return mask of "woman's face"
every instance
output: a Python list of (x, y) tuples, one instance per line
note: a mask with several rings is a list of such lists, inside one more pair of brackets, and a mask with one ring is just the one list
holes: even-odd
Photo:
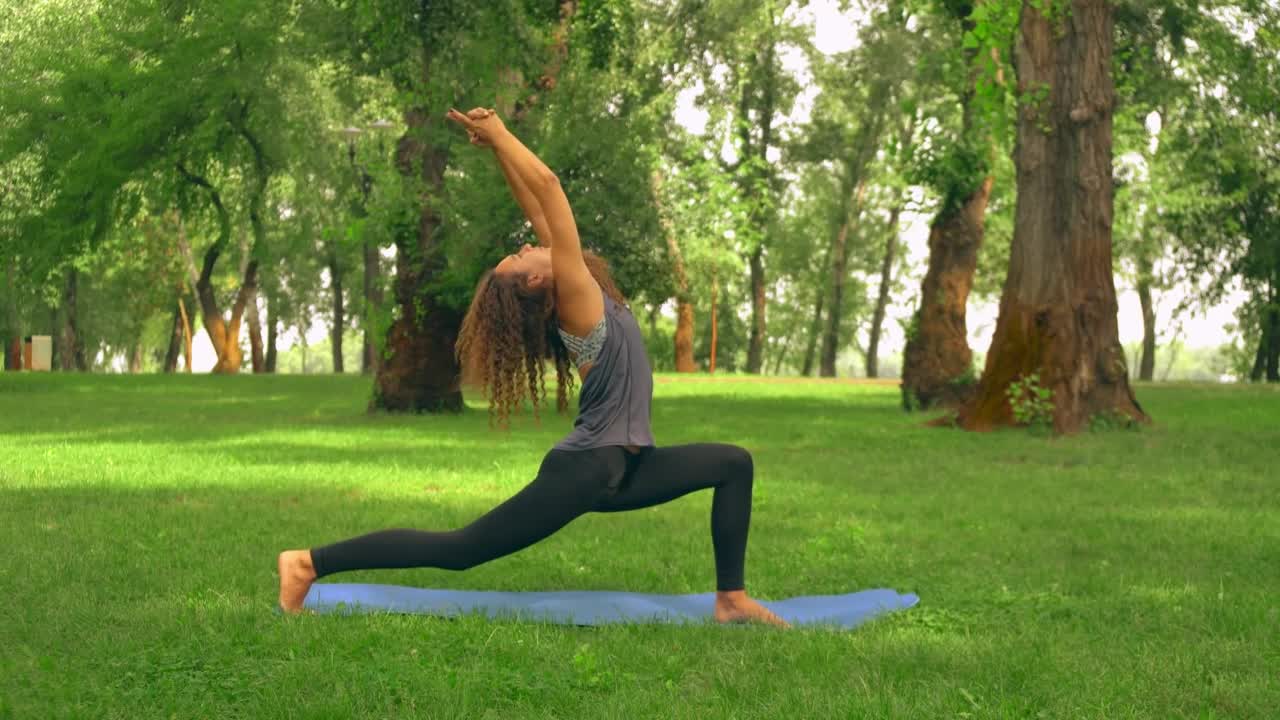
[(517, 252), (506, 257), (497, 264), (494, 269), (495, 273), (499, 275), (520, 275), (524, 276), (529, 287), (544, 287), (550, 285), (553, 278), (550, 249), (543, 246), (535, 247), (525, 244)]

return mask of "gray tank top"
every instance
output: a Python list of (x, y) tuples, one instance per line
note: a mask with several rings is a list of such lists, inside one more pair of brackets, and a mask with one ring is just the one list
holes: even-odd
[(652, 373), (638, 324), (628, 309), (616, 303), (606, 294), (603, 299), (606, 334), (603, 346), (580, 390), (579, 409), (572, 432), (554, 447), (563, 450), (584, 450), (602, 447), (629, 445), (647, 447), (655, 445), (650, 426), (650, 416), (653, 385)]

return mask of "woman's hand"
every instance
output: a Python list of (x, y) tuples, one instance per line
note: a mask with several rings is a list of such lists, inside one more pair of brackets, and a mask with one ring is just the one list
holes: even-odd
[(506, 131), (505, 126), (494, 110), (482, 108), (475, 108), (464, 114), (453, 108), (448, 112), (447, 118), (461, 125), (467, 131), (470, 142), (479, 147), (492, 147), (495, 138)]

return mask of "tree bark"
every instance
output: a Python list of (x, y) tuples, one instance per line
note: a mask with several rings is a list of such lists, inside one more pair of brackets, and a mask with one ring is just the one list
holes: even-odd
[(747, 363), (747, 373), (760, 374), (763, 363), (763, 349), (767, 330), (766, 313), (767, 302), (765, 272), (763, 264), (763, 245), (759, 245), (751, 254), (749, 262), (752, 299), (752, 323), (749, 341)]
[(277, 350), (278, 328), (278, 319), (276, 315), (276, 306), (268, 295), (267, 299), (267, 333), (266, 352), (264, 362), (264, 372), (269, 373), (276, 373), (278, 355)]
[(696, 372), (696, 366), (693, 356), (694, 332), (694, 313), (688, 279), (681, 250), (674, 229), (662, 203), (662, 178), (656, 170), (651, 175), (651, 188), (654, 200), (658, 205), (660, 223), (671, 259), (676, 288), (677, 314), (677, 321), (674, 339), (675, 371), (682, 373)]
[(831, 304), (827, 311), (825, 328), (823, 338), (819, 373), (821, 377), (836, 377), (836, 362), (840, 347), (839, 335), (842, 318), (844, 288), (847, 280), (848, 270), (848, 246), (850, 233), (854, 232), (860, 217), (866, 190), (866, 182), (863, 178), (858, 183), (850, 204), (846, 207), (844, 216), (832, 246), (831, 256)]
[[(177, 242), (200, 307), (203, 325), (218, 358), (212, 371), (216, 374), (237, 374), (242, 364), (243, 353), (239, 343), (239, 333), (243, 312), (248, 300), (256, 291), (257, 260), (249, 260), (243, 264), (243, 281), (234, 303), (230, 322), (223, 316), (213, 289), (212, 276), (218, 260), (231, 239), (231, 222), (229, 212), (222, 201), (220, 194), (207, 180), (179, 166), (179, 171), (193, 184), (203, 188), (208, 192), (217, 215), (219, 228), (217, 239), (205, 252), (201, 268), (197, 272), (193, 254), (186, 236), (184, 223), (179, 219)], [(250, 215), (256, 237), (264, 233), (260, 212), (261, 191), (251, 201)], [(259, 178), (263, 191), (265, 191), (265, 179)]]
[(1267, 350), (1265, 361), (1266, 379), (1269, 383), (1280, 382), (1280, 298), (1278, 294), (1280, 290), (1274, 281), (1270, 288), (1270, 300), (1265, 316), (1268, 320), (1264, 334)]
[(847, 272), (847, 250), (850, 222), (847, 216), (841, 223), (832, 247), (830, 276), (831, 294), (831, 305), (828, 309), (822, 336), (822, 343), (819, 364), (819, 377), (836, 377), (836, 357), (838, 353), (838, 336), (845, 276)]
[[(955, 382), (971, 372), (973, 354), (967, 343), (967, 299), (972, 287), (978, 253), (984, 239), (986, 210), (995, 178), (988, 174), (970, 187), (957, 187), (957, 201), (944, 203), (931, 225), (929, 240), (930, 256), (915, 323), (916, 331), (904, 347), (902, 385), (904, 408), (925, 410), (936, 407), (958, 407), (972, 397), (976, 389), (972, 385)], [(970, 77), (961, 96), (963, 133), (967, 139), (976, 130), (974, 98), (979, 75), (975, 63), (978, 48), (966, 48), (964, 54)], [(974, 30), (973, 8), (986, 0), (980, 0), (972, 6), (961, 4), (958, 19), (964, 32)], [(995, 154), (994, 141), (989, 135), (986, 139), (989, 158)], [(996, 83), (1004, 85), (1003, 71), (997, 64)], [(998, 64), (1000, 57), (993, 47), (990, 58)]]
[(338, 262), (336, 253), (331, 251), (328, 259), (332, 296), (333, 321), (331, 331), (331, 343), (333, 372), (339, 374), (344, 373), (343, 350), (343, 333), (346, 323), (343, 292), (343, 271)]
[(824, 304), (826, 295), (825, 288), (820, 284), (815, 302), (815, 310), (808, 337), (806, 349), (801, 371), (802, 375), (807, 377), (811, 375), (816, 354), (817, 343), (822, 331), (822, 323)]
[(899, 221), (902, 205), (898, 204), (892, 208), (887, 231), (885, 252), (881, 268), (879, 289), (871, 323), (865, 363), (866, 377), (871, 378), (878, 378), (878, 348), (891, 290), (892, 272), (896, 259), (898, 241)]
[(186, 308), (188, 303), (181, 296), (178, 301), (178, 308), (182, 330), (183, 354), (185, 369), (185, 373), (193, 373), (192, 327), (191, 320)]
[(931, 225), (929, 237), (929, 264), (922, 286), (915, 334), (908, 338), (904, 353), (902, 390), (909, 398), (907, 406), (925, 410), (936, 407), (953, 407), (963, 402), (973, 390), (953, 381), (969, 372), (973, 356), (967, 341), (966, 308), (984, 232), (985, 211), (994, 179), (988, 175), (975, 190), (957, 207), (943, 209)]
[(69, 266), (65, 280), (62, 299), (63, 323), (61, 334), (61, 369), (65, 371), (88, 371), (82, 340), (79, 335), (78, 320), (78, 270), (73, 266)]
[(131, 374), (138, 374), (142, 372), (143, 356), (143, 346), (140, 340), (132, 345), (129, 352), (128, 361), (128, 372)]
[(1143, 322), (1143, 336), (1142, 353), (1140, 361), (1139, 380), (1144, 381), (1152, 381), (1154, 376), (1156, 344), (1155, 315), (1153, 307), (1151, 281), (1152, 264), (1149, 259), (1141, 255), (1137, 260), (1138, 270), (1137, 292), (1139, 297)]
[(248, 332), (250, 343), (252, 373), (257, 374), (266, 373), (265, 359), (259, 309), (258, 308), (258, 294), (255, 290), (254, 294), (246, 304), (245, 321), (248, 326)]
[(443, 268), (444, 259), (438, 241), (441, 216), (428, 198), (441, 196), (447, 152), (435, 142), (435, 136), (445, 130), (432, 114), (422, 108), (406, 113), (407, 132), (398, 142), (396, 157), (400, 172), (425, 182), (416, 232), (398, 234), (394, 240), (397, 248), (395, 298), (401, 312), (390, 329), (387, 341), (388, 355), (377, 372), (370, 410), (425, 412), (460, 412), (463, 408), (459, 367), (453, 350), (463, 315), (460, 311), (446, 305), (430, 292), (429, 285)]
[[(767, 38), (761, 61), (763, 69), (762, 87), (756, 112), (759, 119), (759, 142), (752, 142), (750, 135), (751, 125), (747, 113), (743, 112), (738, 121), (743, 140), (743, 158), (754, 156), (757, 162), (754, 169), (745, 176), (748, 183), (746, 194), (751, 201), (750, 220), (753, 229), (760, 233), (761, 237), (749, 257), (752, 304), (752, 320), (748, 349), (746, 372), (757, 374), (762, 372), (767, 331), (766, 310), (767, 306), (765, 269), (763, 263), (764, 244), (771, 212), (768, 208), (769, 198), (760, 196), (770, 192), (774, 184), (772, 165), (768, 159), (768, 152), (773, 140), (773, 127), (776, 101), (776, 36), (772, 34)], [(749, 105), (749, 84), (743, 84), (744, 108)]]
[(6, 265), (6, 314), (8, 337), (4, 339), (4, 367), (6, 371), (22, 370), (22, 341), (23, 337), (16, 296), (16, 258), (11, 258)]
[(716, 369), (717, 353), (718, 327), (717, 302), (718, 300), (718, 280), (713, 272), (712, 281), (710, 311), (710, 331), (709, 374), (714, 374)]
[(375, 318), (382, 301), (380, 279), (380, 257), (377, 245), (366, 241), (363, 248), (364, 278), (364, 313), (363, 322), (362, 373), (367, 374), (375, 372), (379, 361), (379, 353), (376, 338)]
[(182, 350), (183, 332), (181, 325), (182, 318), (178, 307), (176, 303), (172, 314), (170, 338), (166, 353), (163, 362), (162, 371), (167, 374), (174, 373)]
[[(438, 136), (447, 130), (437, 112), (415, 107), (404, 114), (408, 132), (398, 140), (395, 154), (398, 172), (424, 185), (416, 233), (400, 233), (394, 240), (397, 250), (394, 296), (400, 312), (388, 333), (385, 358), (378, 367), (369, 411), (459, 412), (464, 408), (455, 345), (464, 312), (442, 302), (429, 288), (445, 265), (439, 242), (440, 215), (429, 198), (440, 197), (448, 154)], [(539, 90), (553, 90), (566, 53), (569, 26), (577, 8), (576, 0), (560, 1), (560, 22), (553, 36), (552, 58), (538, 82)], [(518, 103), (512, 115), (512, 125), (539, 100), (536, 93)], [(423, 57), (421, 82), (427, 83), (431, 57)]]
[(961, 407), (956, 421), (965, 429), (982, 430), (1016, 423), (1006, 392), (1011, 383), (1038, 374), (1038, 384), (1051, 392), (1054, 431), (1068, 434), (1087, 426), (1094, 413), (1119, 413), (1138, 421), (1150, 420), (1131, 391), (1124, 351), (1118, 339), (1117, 306), (1112, 269), (1112, 119), (1114, 88), (1110, 73), (1113, 42), (1113, 22), (1109, 3), (1098, 0), (1075, 0), (1052, 20), (1042, 15), (1035, 0), (1024, 0), (1017, 40), (1016, 64), (1020, 89), (1040, 96), (1019, 108), (1015, 159), (1019, 177), (1014, 239), (996, 329), (976, 395)]

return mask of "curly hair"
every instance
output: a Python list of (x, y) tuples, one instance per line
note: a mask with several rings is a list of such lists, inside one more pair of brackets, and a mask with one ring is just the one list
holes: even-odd
[[(490, 268), (480, 279), (461, 328), (456, 347), (463, 382), (481, 390), (489, 401), (490, 423), (506, 427), (513, 410), (518, 410), (525, 399), (531, 400), (535, 419), (539, 418), (539, 410), (545, 401), (544, 361), (554, 362), (557, 377), (556, 406), (558, 412), (566, 412), (574, 383), (568, 351), (559, 335), (555, 294), (547, 289), (530, 287), (525, 276), (513, 274), (498, 275)], [(583, 252), (587, 268), (604, 292), (617, 303), (626, 304), (615, 284), (605, 261), (593, 253)]]

